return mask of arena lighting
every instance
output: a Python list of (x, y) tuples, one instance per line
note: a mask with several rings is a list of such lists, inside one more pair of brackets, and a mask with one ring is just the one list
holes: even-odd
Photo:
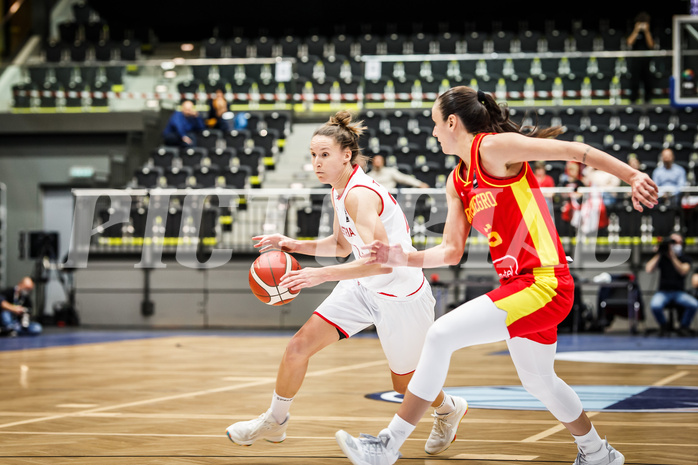
[(13, 17), (21, 7), (25, 0), (17, 0), (9, 7), (6, 15), (0, 21), (0, 26), (6, 25)]
[(185, 43), (180, 46), (182, 51), (189, 52), (193, 50), (194, 49), (194, 45), (190, 43)]

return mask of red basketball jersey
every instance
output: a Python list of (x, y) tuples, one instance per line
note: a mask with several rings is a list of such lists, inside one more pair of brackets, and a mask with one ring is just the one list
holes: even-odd
[(523, 163), (521, 171), (515, 176), (508, 178), (497, 178), (487, 174), (482, 168), (479, 162), (479, 148), (483, 137), (493, 133), (476, 134), (471, 146), (470, 162), (468, 167), (461, 161), (453, 172), (454, 186), (464, 206), (466, 216), (475, 229), (488, 238), (491, 258), (502, 283), (512, 277), (531, 273), (534, 268), (558, 266), (567, 268), (566, 256), (538, 183), (528, 163)]

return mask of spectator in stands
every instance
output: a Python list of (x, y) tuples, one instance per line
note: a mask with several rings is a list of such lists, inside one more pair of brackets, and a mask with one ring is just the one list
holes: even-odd
[(676, 193), (686, 185), (686, 172), (684, 168), (674, 162), (675, 159), (673, 150), (670, 148), (664, 148), (661, 153), (661, 162), (654, 170), (652, 174), (652, 178), (659, 188), (669, 190), (664, 195), (673, 202), (678, 202), (680, 198), (680, 193)]
[(42, 331), (42, 326), (37, 322), (31, 321), (31, 313), (32, 303), (30, 295), (34, 288), (34, 281), (29, 277), (24, 277), (17, 285), (0, 291), (0, 334), (13, 336), (24, 335), (39, 335)]
[(233, 114), (230, 110), (222, 88), (216, 89), (214, 98), (209, 100), (209, 113), (206, 122), (207, 127), (214, 129), (219, 129), (225, 132), (229, 131), (233, 129)]
[(181, 102), (180, 110), (172, 114), (163, 132), (163, 137), (165, 145), (174, 146), (192, 146), (196, 145), (196, 133), (206, 128), (203, 118), (198, 113), (192, 100), (186, 99)]
[[(555, 182), (553, 178), (547, 173), (546, 166), (545, 162), (541, 161), (535, 161), (533, 168), (534, 174), (538, 181), (540, 187), (547, 188), (555, 188)], [(546, 201), (550, 214), (554, 218), (553, 198), (554, 192), (544, 192), (543, 195)]]
[[(641, 165), (637, 156), (635, 153), (630, 153), (627, 157), (627, 162), (630, 166), (639, 171), (642, 171)], [(622, 187), (629, 187), (629, 186), (626, 182), (621, 180), (620, 185)]]
[(573, 161), (568, 161), (565, 166), (565, 170), (560, 176), (559, 185), (564, 187), (568, 187), (577, 188), (583, 186), (582, 177), (582, 166), (580, 163)]
[(367, 174), (380, 184), (389, 189), (394, 189), (399, 184), (406, 185), (411, 187), (428, 188), (429, 185), (419, 180), (413, 176), (400, 172), (397, 168), (385, 166), (385, 158), (381, 155), (374, 155), (371, 160), (371, 170)]
[[(630, 153), (627, 157), (627, 163), (633, 168), (639, 171), (643, 171), (639, 160), (636, 154), (634, 153)], [(621, 180), (620, 185), (620, 187), (631, 187), (626, 182)], [(625, 194), (620, 194), (623, 195)]]
[[(650, 102), (652, 94), (652, 77), (650, 67), (651, 61), (651, 57), (647, 56), (629, 57), (628, 62), (631, 78), (631, 91), (630, 100), (632, 104), (640, 99), (640, 88), (642, 85), (644, 92), (644, 102)], [(645, 12), (640, 12), (635, 18), (633, 30), (627, 38), (626, 43), (629, 49), (635, 51), (648, 51), (654, 48), (655, 42), (650, 29), (650, 15)]]
[(608, 192), (605, 188), (615, 188), (619, 187), (621, 182), (619, 178), (602, 170), (599, 170), (592, 167), (588, 167), (584, 169), (585, 184), (591, 187), (599, 188), (601, 192), (603, 204), (607, 207), (612, 206), (616, 200), (616, 193)]
[[(643, 168), (636, 154), (634, 153), (629, 153), (626, 160), (629, 165), (635, 169), (639, 171), (643, 171)], [(620, 186), (623, 187), (629, 187), (629, 186), (626, 182), (621, 180)]]
[(660, 328), (660, 335), (663, 335), (674, 328), (669, 327), (663, 311), (668, 305), (675, 305), (683, 308), (683, 312), (678, 333), (683, 336), (691, 336), (696, 334), (690, 328), (694, 316), (698, 310), (698, 299), (685, 291), (685, 279), (691, 269), (691, 259), (683, 253), (683, 239), (680, 234), (674, 233), (663, 241), (658, 248), (656, 253), (647, 263), (645, 269), (648, 274), (659, 268), (659, 283), (658, 288), (651, 300), (650, 307)]

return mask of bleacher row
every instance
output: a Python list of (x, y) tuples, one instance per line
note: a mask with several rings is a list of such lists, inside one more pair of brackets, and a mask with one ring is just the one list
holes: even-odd
[[(274, 65), (257, 63), (192, 65), (189, 74), (181, 73), (166, 94), (151, 89), (155, 94), (178, 95), (204, 99), (218, 88), (224, 89), (231, 103), (325, 103), (329, 102), (375, 104), (410, 102), (417, 106), (432, 99), (446, 87), (463, 84), (498, 93), (499, 98), (511, 101), (532, 101), (618, 100), (629, 97), (632, 77), (628, 71), (627, 60), (621, 56), (607, 56), (607, 52), (627, 50), (624, 31), (610, 26), (602, 17), (597, 24), (586, 27), (573, 23), (566, 29), (551, 23), (541, 30), (529, 29), (523, 21), (517, 30), (507, 30), (494, 22), (489, 30), (477, 30), (475, 24), (464, 23), (458, 27), (441, 28), (438, 32), (425, 32), (415, 25), (412, 33), (391, 32), (352, 34), (255, 35), (215, 36), (199, 44), (199, 56), (211, 60), (269, 58), (288, 57), (296, 60), (291, 79), (276, 80)], [(42, 50), (44, 66), (29, 67), (23, 81), (13, 86), (14, 111), (74, 110), (78, 108), (109, 109), (109, 98), (123, 98), (106, 92), (132, 91), (124, 82), (124, 75), (139, 73), (138, 62), (144, 49), (156, 59), (152, 42), (109, 26), (83, 2), (74, 7), (74, 20), (59, 24), (59, 38), (47, 41)], [(653, 56), (652, 67), (653, 83), (652, 98), (667, 98), (671, 56)], [(658, 24), (653, 31), (659, 52), (672, 49), (671, 28)], [(361, 57), (374, 56), (406, 56), (404, 61), (384, 61), (369, 73)], [(452, 54), (459, 54), (467, 59), (452, 60)], [(487, 54), (479, 59), (467, 58), (473, 54)], [(410, 61), (415, 55), (429, 58)], [(578, 52), (585, 57), (572, 56)]]
[(291, 115), (285, 112), (245, 113), (247, 124), (245, 129), (236, 129), (226, 132), (219, 129), (206, 129), (195, 135), (195, 145), (188, 147), (177, 147), (162, 145), (153, 149), (146, 164), (134, 173), (130, 186), (148, 188), (158, 187), (165, 188), (198, 188), (221, 187), (240, 189), (245, 188), (262, 188), (265, 170), (274, 169), (279, 155), (283, 150), (286, 138), (292, 132)]
[[(288, 94), (284, 100), (306, 99), (308, 94), (314, 94), (314, 101), (325, 102), (335, 99), (336, 94), (340, 101), (366, 103), (391, 101), (402, 102), (432, 100), (446, 88), (458, 85), (467, 85), (498, 94), (502, 100), (517, 101), (530, 101), (601, 100), (615, 99), (617, 103), (631, 95), (632, 79), (625, 57), (534, 57), (468, 60), (441, 59), (432, 55), (428, 60), (383, 62), (367, 78), (365, 70), (367, 64), (354, 61), (345, 56), (331, 56), (327, 57), (307, 56), (296, 62), (293, 81), (280, 83), (275, 80), (272, 65), (249, 64), (225, 65), (199, 65), (191, 67), (192, 77), (178, 83), (178, 91), (191, 97), (198, 93), (209, 94), (220, 88), (239, 100), (249, 100), (254, 93), (260, 101), (277, 101), (279, 93)], [(651, 63), (652, 93), (647, 100), (668, 98), (671, 56), (654, 57)]]
[[(223, 90), (230, 103), (247, 104), (252, 102), (278, 104), (306, 102), (319, 103), (385, 104), (406, 103), (414, 107), (432, 101), (447, 88), (458, 85), (466, 85), (496, 94), (498, 99), (515, 104), (541, 104), (620, 103), (632, 95), (632, 78), (624, 58), (528, 58), (496, 60), (462, 60), (438, 61), (438, 57), (424, 62), (382, 62), (380, 76), (365, 78), (363, 64), (338, 57), (324, 60), (310, 57), (297, 63), (291, 82), (276, 82), (271, 65), (252, 64), (191, 66), (191, 75), (177, 81), (176, 90), (180, 97), (204, 102), (218, 89)], [(14, 110), (98, 107), (108, 107), (110, 98), (119, 98), (109, 92), (129, 91), (124, 84), (127, 66), (28, 67), (26, 80), (12, 86)], [(655, 57), (652, 63), (652, 93), (647, 100), (669, 98), (670, 57)], [(164, 99), (174, 94), (166, 92)], [(153, 88), (152, 95), (160, 95)]]

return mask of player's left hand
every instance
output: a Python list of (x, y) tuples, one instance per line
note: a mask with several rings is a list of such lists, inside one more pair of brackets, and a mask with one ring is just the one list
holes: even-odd
[(638, 171), (630, 180), (630, 184), (632, 191), (632, 199), (633, 207), (638, 211), (643, 212), (643, 204), (649, 208), (652, 208), (658, 204), (658, 188), (654, 181), (646, 174)]
[(390, 245), (376, 240), (368, 244), (360, 247), (361, 253), (366, 253), (369, 257), (365, 264), (369, 265), (378, 263), (392, 267), (395, 266), (407, 266), (408, 258), (400, 244), (396, 244)]
[(322, 268), (317, 268), (307, 267), (300, 270), (291, 271), (282, 277), (279, 283), (280, 286), (295, 291), (305, 288), (312, 287), (323, 283), (327, 281)]

